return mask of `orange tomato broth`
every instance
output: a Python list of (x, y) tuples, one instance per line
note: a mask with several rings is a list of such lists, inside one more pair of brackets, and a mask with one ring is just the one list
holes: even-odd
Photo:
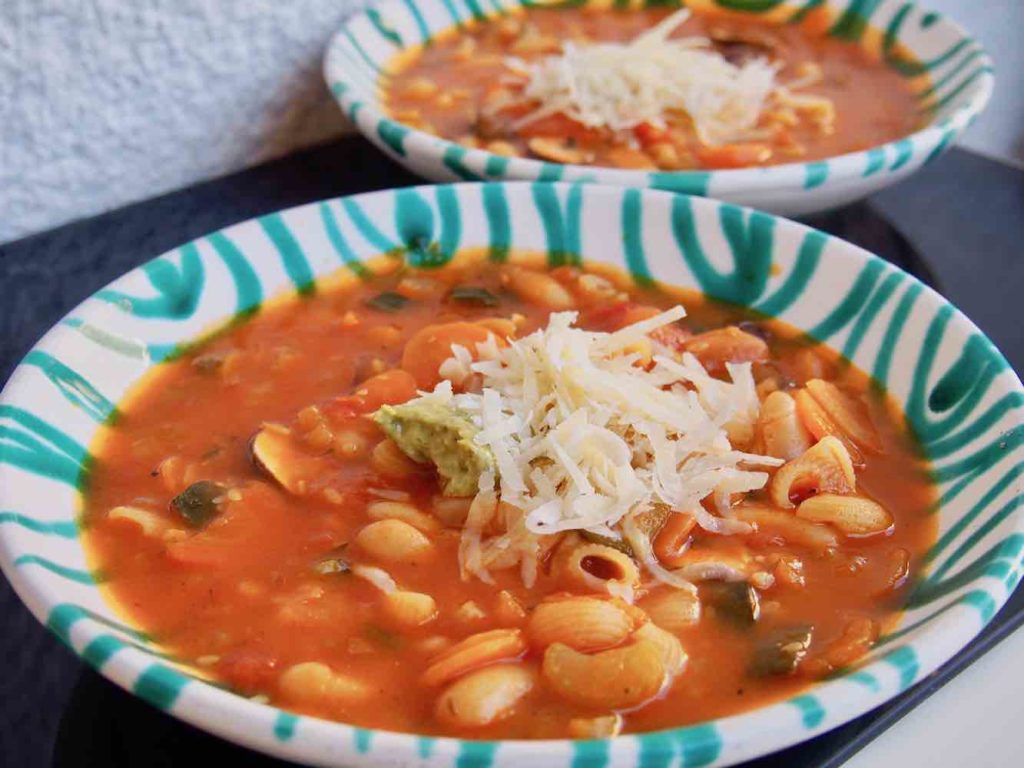
[[(707, 36), (712, 32), (756, 39), (768, 36), (778, 42), (770, 57), (782, 64), (777, 78), (782, 83), (799, 80), (801, 64), (812, 63), (822, 67), (823, 80), (798, 92), (832, 100), (836, 114), (833, 132), (824, 131), (803, 117), (796, 123), (767, 109), (759, 126), (771, 132), (771, 138), (713, 146), (699, 142), (686, 115), (666, 114), (667, 130), (642, 123), (631, 136), (616, 136), (605, 130), (587, 128), (560, 113), (518, 126), (514, 122), (532, 109), (511, 105), (486, 123), (479, 122), (484, 104), (500, 90), (504, 56), (511, 54), (529, 63), (558, 52), (558, 44), (567, 39), (626, 43), (676, 10), (671, 8), (618, 9), (598, 6), (515, 9), (509, 15), (466, 24), (439, 34), (429, 45), (401, 52), (390, 62), (381, 92), (387, 111), (395, 119), (450, 140), (502, 154), (622, 168), (671, 170), (736, 168), (818, 160), (870, 148), (908, 135), (922, 126), (914, 92), (927, 87), (926, 78), (908, 79), (882, 62), (876, 51), (878, 31), (869, 29), (861, 45), (826, 36), (831, 14), (825, 6), (809, 12), (801, 23), (783, 23), (700, 5), (672, 36)], [(581, 157), (563, 160), (531, 151), (527, 143), (536, 136), (568, 141), (567, 148)], [(518, 36), (511, 25), (519, 20), (555, 46), (536, 52), (514, 50)], [(433, 94), (417, 93), (416, 82), (424, 80), (438, 86)], [(459, 53), (467, 38), (476, 41), (472, 54)]]
[[(412, 630), (391, 627), (381, 613), (379, 592), (365, 580), (348, 575), (313, 573), (313, 564), (348, 541), (369, 521), (364, 508), (376, 489), (404, 490), (418, 507), (428, 511), (439, 486), (429, 471), (410, 481), (393, 481), (374, 472), (365, 456), (333, 461), (330, 472), (306, 496), (291, 496), (260, 473), (249, 459), (249, 438), (266, 422), (293, 424), (298, 410), (358, 390), (358, 380), (382, 366), (398, 366), (406, 339), (428, 323), (518, 315), (522, 335), (546, 324), (548, 311), (502, 289), (501, 269), (476, 251), (467, 251), (442, 270), (413, 271), (391, 256), (369, 262), (377, 276), (363, 283), (347, 274), (321, 283), (311, 297), (286, 296), (268, 303), (253, 317), (227, 328), (144, 375), (120, 405), (120, 418), (97, 437), (83, 516), (83, 535), (90, 566), (105, 575), (104, 594), (121, 614), (204, 676), (293, 710), (367, 727), (475, 738), (565, 737), (570, 718), (604, 714), (563, 701), (539, 683), (504, 721), (467, 730), (440, 724), (433, 713), (439, 691), (419, 682), (434, 653), (419, 646), (437, 635), (456, 640), (502, 625), (494, 616), (500, 590), (508, 590), (528, 611), (546, 595), (565, 590), (557, 575), (543, 572), (533, 590), (523, 587), (516, 568), (494, 572), (496, 585), (460, 580), (457, 558), (459, 530), (445, 528), (431, 537), (437, 552), (428, 563), (385, 566), (401, 587), (433, 595), (440, 615), (432, 622)], [(805, 588), (775, 585), (762, 594), (763, 615), (753, 628), (739, 631), (707, 609), (698, 624), (678, 634), (689, 657), (688, 667), (660, 697), (625, 715), (625, 731), (648, 731), (734, 714), (799, 692), (819, 673), (760, 678), (746, 674), (754, 646), (777, 628), (802, 623), (815, 627), (808, 659), (826, 656), (853, 620), (869, 618), (881, 632), (893, 626), (936, 527), (926, 510), (935, 498), (924, 463), (898, 412), (861, 371), (787, 326), (675, 287), (637, 288), (621, 271), (602, 265), (586, 266), (629, 290), (633, 302), (665, 308), (681, 301), (689, 312), (682, 325), (697, 331), (740, 322), (754, 323), (767, 334), (772, 361), (757, 374), (795, 383), (822, 375), (867, 400), (884, 447), (858, 474), (859, 489), (891, 510), (896, 523), (887, 535), (845, 540), (829, 557), (758, 534), (729, 537), (698, 534), (695, 547), (730, 550), (746, 545), (754, 554), (791, 553), (804, 560)], [(356, 705), (289, 700), (276, 689), (278, 676), (292, 664), (315, 660), (370, 684), (370, 700)], [(168, 506), (173, 497), (195, 480), (216, 480), (238, 491), (207, 528), (195, 534)], [(368, 309), (365, 300), (411, 276), (438, 281), (437, 296), (416, 298), (394, 314)], [(169, 542), (106, 514), (119, 504), (142, 507), (159, 515), (169, 528), (186, 531)], [(498, 307), (481, 307), (444, 300), (448, 285), (483, 286), (501, 298)], [(900, 549), (910, 554), (911, 578), (895, 589), (886, 589)], [(580, 324), (607, 327), (615, 311), (601, 305), (583, 307)], [(459, 615), (470, 600), (487, 615), (478, 619)], [(383, 437), (365, 418), (359, 430), (373, 442)], [(344, 552), (355, 562), (371, 562), (350, 547)], [(220, 358), (216, 371), (195, 363)], [(555, 273), (571, 284), (573, 267)], [(530, 255), (516, 254), (518, 263), (536, 263)], [(531, 649), (526, 662), (537, 665), (540, 655)]]

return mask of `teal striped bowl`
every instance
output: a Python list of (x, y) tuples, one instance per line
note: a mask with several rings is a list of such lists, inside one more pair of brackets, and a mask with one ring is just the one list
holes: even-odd
[[(910, 175), (945, 151), (981, 113), (991, 96), (994, 82), (992, 63), (982, 46), (951, 21), (903, 0), (701, 0), (729, 10), (799, 20), (811, 9), (826, 6), (834, 19), (829, 31), (832, 36), (876, 47), (887, 64), (909, 78), (927, 75), (932, 85), (919, 94), (919, 107), (927, 124), (912, 135), (866, 150), (818, 161), (736, 170), (653, 172), (550, 163), (532, 159), (502, 157), (480, 149), (469, 149), (385, 117), (381, 104), (381, 89), (388, 77), (385, 67), (395, 54), (430, 39), (440, 31), (513, 8), (549, 4), (539, 0), (386, 0), (351, 18), (330, 41), (324, 60), (324, 77), (346, 116), (366, 137), (396, 161), (433, 182), (502, 180), (581, 181), (684, 192), (752, 206), (783, 215), (803, 215), (849, 203)], [(625, 0), (615, 6), (644, 2), (660, 6), (680, 4), (680, 0)], [(564, 0), (572, 6), (602, 0)], [(915, 56), (911, 61), (901, 52), (908, 50)]]
[[(148, 262), (85, 301), (52, 329), (23, 360), (0, 397), (0, 564), (31, 611), (79, 655), (109, 678), (157, 707), (213, 733), (269, 753), (320, 765), (514, 766), (578, 768), (724, 765), (766, 753), (833, 728), (907, 689), (957, 652), (991, 619), (1021, 578), (1024, 556), (1024, 389), (1004, 359), (979, 330), (946, 301), (908, 275), (852, 245), (795, 223), (725, 203), (656, 191), (581, 184), (494, 183), (400, 189), (311, 204), (227, 228)], [(126, 389), (161, 358), (213, 326), (246, 317), (276, 293), (316, 291), (319, 280), (341, 269), (361, 273), (361, 261), (382, 252), (402, 251), (413, 264), (436, 265), (465, 247), (484, 247), (498, 261), (515, 248), (547, 253), (553, 266), (585, 258), (624, 266), (641, 284), (654, 280), (688, 287), (779, 317), (837, 349), (875, 377), (903, 407), (930, 458), (942, 498), (936, 509), (940, 533), (902, 622), (858, 668), (791, 699), (740, 715), (672, 730), (600, 741), (482, 742), (381, 732), (286, 713), (200, 681), (104, 600), (98, 585), (105, 575), (88, 570), (76, 520), (93, 459), (88, 451), (100, 424), (112, 418)]]

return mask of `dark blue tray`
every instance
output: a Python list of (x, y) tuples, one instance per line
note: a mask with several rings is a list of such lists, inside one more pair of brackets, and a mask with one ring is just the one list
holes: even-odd
[[(78, 302), (120, 274), (173, 247), (237, 221), (317, 199), (417, 182), (359, 138), (348, 138), (230, 176), (0, 246), (0, 382), (5, 381), (17, 362), (46, 330)], [(1020, 297), (1024, 295), (1024, 260), (1019, 255), (1024, 229), (1024, 172), (956, 149), (909, 180), (862, 203), (808, 219), (808, 223), (856, 243), (892, 261), (944, 293), (990, 336), (1018, 372), (1024, 370), (1024, 337), (1018, 324)], [(113, 767), (141, 765), (174, 768), (187, 764), (281, 766), (285, 763), (258, 755), (187, 726), (137, 700), (86, 667), (31, 617), (4, 580), (0, 581), (0, 762), (6, 766)], [(1024, 622), (1024, 590), (1019, 588), (982, 634), (945, 666), (894, 700), (848, 724), (795, 747), (747, 764), (749, 768), (831, 768), (838, 766)]]

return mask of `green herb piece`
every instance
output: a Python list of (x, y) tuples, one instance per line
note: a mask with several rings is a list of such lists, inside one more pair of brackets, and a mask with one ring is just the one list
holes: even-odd
[(401, 639), (398, 635), (375, 624), (369, 623), (364, 625), (363, 630), (363, 634), (366, 639), (374, 644), (390, 650), (397, 650), (401, 645)]
[(171, 508), (180, 515), (191, 528), (202, 528), (220, 513), (218, 502), (226, 490), (224, 486), (211, 481), (204, 480), (192, 484), (170, 502)]
[(484, 288), (472, 286), (456, 286), (448, 293), (448, 298), (455, 301), (472, 304), (477, 304), (482, 306), (491, 307), (498, 305), (499, 301), (498, 297), (490, 291)]
[(396, 313), (405, 307), (410, 301), (407, 297), (395, 292), (387, 291), (379, 294), (367, 300), (366, 305), (379, 311), (391, 313)]

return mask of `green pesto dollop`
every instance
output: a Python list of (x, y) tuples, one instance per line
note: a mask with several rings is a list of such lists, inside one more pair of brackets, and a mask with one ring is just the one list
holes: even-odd
[(447, 496), (472, 496), (477, 493), (480, 476), (486, 471), (495, 471), (495, 460), (491, 449), (476, 444), (473, 439), (479, 430), (465, 413), (441, 403), (425, 401), (413, 401), (396, 406), (384, 405), (373, 415), (374, 420), (407, 456), (420, 463), (434, 463), (441, 481), (443, 494)]

